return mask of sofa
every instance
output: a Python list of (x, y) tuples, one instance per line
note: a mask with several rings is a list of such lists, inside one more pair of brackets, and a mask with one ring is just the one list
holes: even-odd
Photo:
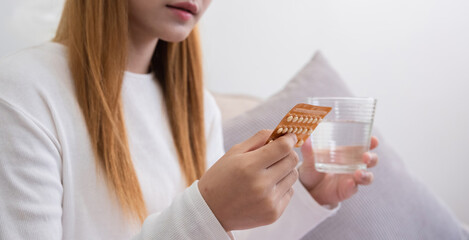
[[(359, 239), (363, 240), (392, 239), (469, 239), (469, 231), (438, 198), (429, 191), (425, 185), (415, 178), (405, 166), (404, 162), (392, 147), (392, 143), (387, 142), (385, 137), (380, 134), (378, 130), (374, 129), (374, 134), (380, 138), (380, 146), (375, 150), (381, 159), (377, 167), (371, 169), (375, 176), (375, 180), (372, 185), (360, 188), (359, 192), (350, 199), (343, 202), (337, 214), (322, 223), (306, 235), (302, 239)], [(286, 112), (297, 103), (304, 102), (307, 97), (314, 96), (354, 96), (346, 84), (329, 64), (323, 55), (319, 51), (286, 85), (281, 91), (264, 100), (250, 96), (213, 93), (222, 113), (225, 149), (229, 149), (235, 144), (243, 141), (261, 129), (273, 129)]]

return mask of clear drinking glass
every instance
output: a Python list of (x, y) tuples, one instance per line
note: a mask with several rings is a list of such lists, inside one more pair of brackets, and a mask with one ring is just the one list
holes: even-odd
[(316, 97), (312, 98), (308, 98), (308, 103), (313, 105), (333, 107), (331, 111), (316, 128), (311, 137), (316, 170), (321, 172), (340, 173), (352, 173), (359, 169), (366, 169), (366, 164), (363, 163), (363, 153), (369, 151), (370, 139), (376, 104), (377, 100), (373, 98), (357, 98), (335, 97)]

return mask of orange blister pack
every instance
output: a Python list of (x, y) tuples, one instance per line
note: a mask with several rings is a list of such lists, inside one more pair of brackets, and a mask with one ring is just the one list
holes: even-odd
[(284, 135), (288, 133), (292, 133), (296, 134), (298, 141), (295, 147), (299, 147), (302, 146), (306, 139), (312, 134), (314, 130), (326, 115), (331, 111), (331, 107), (316, 106), (303, 103), (301, 103), (294, 106), (284, 117), (274, 130), (270, 137), (268, 139), (266, 143), (267, 144)]

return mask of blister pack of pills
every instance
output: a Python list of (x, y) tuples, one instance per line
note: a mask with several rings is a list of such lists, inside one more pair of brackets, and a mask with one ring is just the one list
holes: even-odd
[(301, 103), (294, 106), (284, 117), (274, 130), (269, 138), (266, 143), (267, 144), (284, 135), (288, 133), (292, 133), (296, 134), (298, 141), (295, 147), (301, 147), (306, 139), (312, 134), (314, 130), (326, 115), (331, 111), (331, 107), (316, 106), (303, 103)]

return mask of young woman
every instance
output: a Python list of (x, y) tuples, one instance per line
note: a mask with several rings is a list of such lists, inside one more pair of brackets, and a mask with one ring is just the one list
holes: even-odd
[[(235, 236), (239, 239), (297, 239), (336, 211), (339, 203), (356, 193), (358, 185), (370, 184), (373, 176), (370, 172), (358, 171), (353, 175), (329, 175), (316, 172), (309, 145), (303, 145), (304, 163), (297, 169), (298, 155), (292, 150), (297, 138), (290, 134), (263, 146), (271, 131), (263, 130), (224, 153), (222, 141), (220, 115), (213, 98), (203, 88), (199, 45), (196, 24), (209, 5), (209, 0), (68, 0), (54, 41), (22, 51), (0, 61), (0, 239), (132, 239), (229, 239)], [(363, 160), (371, 167), (377, 163), (377, 155), (366, 153)], [(376, 148), (377, 140), (373, 138), (371, 145)]]

